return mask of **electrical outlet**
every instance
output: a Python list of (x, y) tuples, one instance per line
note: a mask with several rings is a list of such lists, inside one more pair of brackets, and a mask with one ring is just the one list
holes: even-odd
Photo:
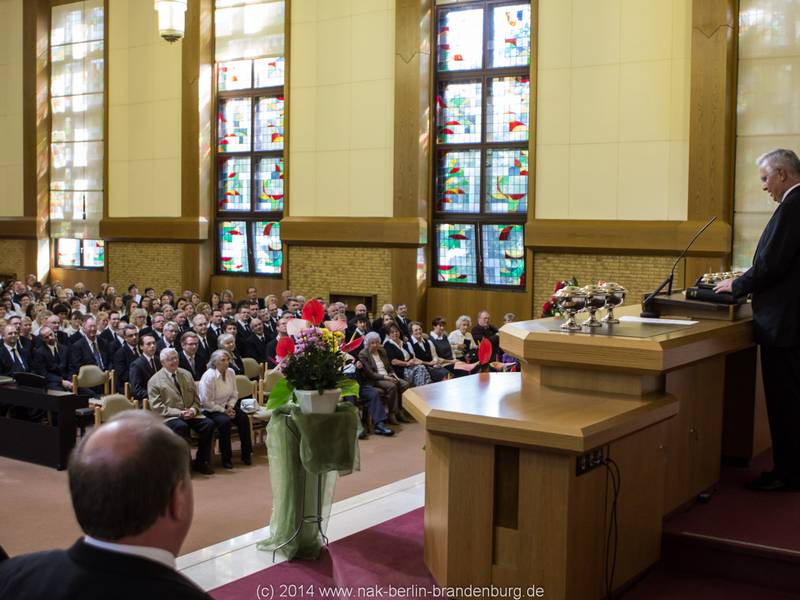
[(576, 457), (576, 476), (582, 475), (602, 465), (604, 460), (603, 449), (599, 448), (588, 453), (580, 455)]

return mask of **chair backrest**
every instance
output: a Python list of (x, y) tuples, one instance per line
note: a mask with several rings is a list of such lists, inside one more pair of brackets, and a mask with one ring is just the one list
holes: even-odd
[(144, 398), (142, 402), (142, 409), (147, 411), (151, 410), (151, 408), (150, 403), (148, 398)]
[(254, 382), (249, 379), (247, 375), (243, 375), (239, 374), (241, 375), (236, 375), (236, 382), (238, 393), (238, 397), (239, 399), (251, 397), (254, 395)]
[(260, 375), (260, 367), (258, 362), (254, 359), (250, 357), (243, 357), (242, 360), (244, 369), (244, 373), (247, 378), (252, 380), (257, 379)]
[(78, 387), (83, 388), (87, 388), (105, 385), (107, 378), (107, 374), (96, 365), (84, 365), (80, 367), (77, 376)]
[(272, 369), (267, 372), (262, 384), (262, 389), (264, 394), (268, 395), (271, 390), (278, 381), (284, 377), (283, 373), (277, 369)]
[(100, 409), (101, 417), (101, 422), (105, 422), (118, 413), (127, 410), (134, 409), (134, 405), (122, 394), (113, 394), (101, 397), (101, 405)]

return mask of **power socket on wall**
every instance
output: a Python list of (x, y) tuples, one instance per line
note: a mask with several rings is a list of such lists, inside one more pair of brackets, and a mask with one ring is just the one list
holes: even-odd
[(576, 476), (582, 475), (602, 465), (604, 459), (603, 448), (598, 448), (588, 453), (580, 455), (576, 457)]

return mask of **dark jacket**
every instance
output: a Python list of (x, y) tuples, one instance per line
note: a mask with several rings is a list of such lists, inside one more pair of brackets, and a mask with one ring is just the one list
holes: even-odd
[(253, 358), (259, 363), (267, 362), (267, 347), (270, 340), (266, 335), (262, 335), (262, 339), (260, 341), (257, 335), (253, 334), (246, 340), (244, 349), (243, 356)]
[(18, 353), (23, 364), (23, 368), (20, 368), (14, 364), (14, 358), (1, 340), (0, 343), (0, 375), (4, 375), (8, 376), (15, 372), (31, 372), (31, 357), (24, 350)]
[[(88, 340), (84, 335), (79, 340), (70, 346), (68, 361), (68, 368), (67, 373), (69, 377), (77, 374), (81, 366), (88, 365), (98, 365), (93, 354)], [(99, 342), (98, 347), (102, 361), (102, 368), (109, 371), (112, 367)]]
[(733, 293), (737, 298), (752, 293), (753, 324), (756, 341), (760, 344), (779, 347), (800, 346), (800, 296), (797, 291), (800, 280), (800, 188), (794, 188), (778, 206), (766, 226), (759, 240), (753, 262), (753, 266), (733, 283)]
[(155, 370), (151, 369), (150, 364), (145, 356), (142, 355), (130, 365), (129, 379), (131, 396), (138, 401), (147, 398), (147, 385), (150, 379), (157, 371), (161, 369), (161, 364), (158, 355), (154, 356)]
[[(363, 348), (357, 357), (363, 367), (362, 375), (367, 382), (374, 381), (380, 381), (384, 377), (378, 373), (376, 364), (367, 348)], [(383, 346), (379, 346), (377, 351), (388, 375), (394, 374), (394, 370), (389, 360), (387, 353)]]
[(113, 367), (115, 371), (115, 376), (117, 384), (117, 392), (122, 393), (124, 389), (124, 384), (129, 382), (129, 372), (131, 364), (138, 358), (138, 354), (135, 353), (127, 343), (118, 349), (113, 356)]
[(143, 598), (169, 598), (173, 600), (210, 600), (209, 596), (192, 582), (177, 572), (157, 562), (135, 556), (102, 550), (91, 546), (80, 540), (67, 550), (55, 550), (25, 555), (0, 562), (0, 600), (65, 600), (69, 599), (96, 600), (112, 597), (116, 600), (139, 600)]
[(202, 360), (203, 357), (199, 353), (196, 353), (194, 358), (195, 366), (193, 370), (185, 353), (181, 350), (179, 353), (179, 367), (190, 372), (194, 381), (199, 381), (206, 369), (206, 364)]
[(57, 343), (58, 358), (56, 358), (50, 348), (45, 344), (39, 345), (34, 351), (32, 358), (32, 371), (46, 379), (48, 388), (63, 391), (62, 381), (67, 379), (67, 371), (68, 347)]

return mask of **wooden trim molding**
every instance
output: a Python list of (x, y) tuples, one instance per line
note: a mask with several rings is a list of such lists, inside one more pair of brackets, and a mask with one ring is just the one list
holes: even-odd
[(132, 217), (108, 218), (100, 221), (100, 232), (101, 238), (107, 241), (149, 241), (172, 242), (199, 242), (208, 239), (209, 224), (206, 218), (196, 217)]
[(401, 217), (397, 218), (381, 217), (285, 217), (281, 222), (281, 235), (282, 241), (291, 245), (343, 245), (357, 247), (418, 247), (427, 243), (427, 220), (416, 217)]
[(16, 217), (0, 217), (0, 237), (4, 238), (23, 239), (37, 239), (37, 220), (36, 216), (18, 216)]
[[(703, 221), (626, 221), (604, 220), (549, 220), (540, 219), (527, 222), (524, 242), (528, 248), (541, 251), (580, 252), (607, 252), (627, 254), (635, 253), (656, 254), (676, 254), (681, 252), (704, 223)], [(695, 242), (688, 254), (696, 256), (720, 256), (730, 253), (732, 234), (731, 225), (718, 220)]]

